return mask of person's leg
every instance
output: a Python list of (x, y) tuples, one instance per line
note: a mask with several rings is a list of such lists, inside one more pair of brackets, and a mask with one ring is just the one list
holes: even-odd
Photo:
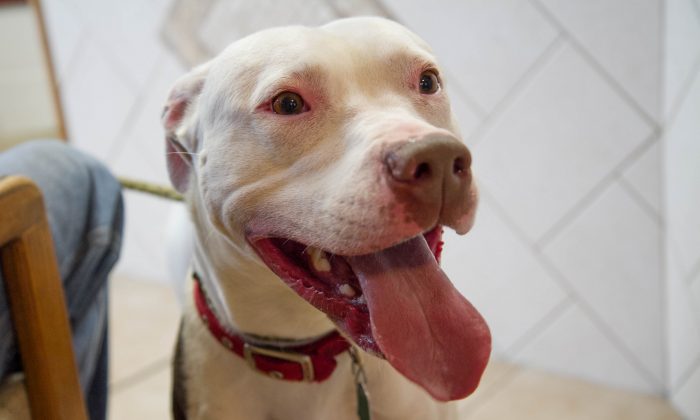
[[(123, 208), (120, 186), (106, 168), (94, 159), (59, 142), (53, 141), (39, 141), (24, 144), (0, 154), (0, 175), (21, 174), (33, 179), (43, 192), (68, 308), (73, 334), (73, 342), (79, 369), (81, 382), (86, 398), (91, 419), (105, 419), (106, 413), (107, 359), (107, 276), (119, 256), (123, 221)], [(11, 371), (18, 358), (12, 334), (1, 334), (0, 339), (0, 378)], [(12, 331), (4, 288), (0, 286), (0, 331)]]

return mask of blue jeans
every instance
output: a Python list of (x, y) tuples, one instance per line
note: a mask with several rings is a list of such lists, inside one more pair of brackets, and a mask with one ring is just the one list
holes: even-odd
[[(31, 178), (42, 190), (50, 224), (73, 333), (73, 343), (81, 382), (91, 420), (102, 420), (106, 418), (108, 357), (108, 324), (107, 319), (108, 291), (107, 276), (119, 257), (123, 223), (123, 208), (120, 185), (103, 165), (92, 158), (58, 141), (36, 141), (26, 143), (0, 154), (0, 175), (21, 174)], [(4, 287), (0, 288), (0, 378), (22, 368), (13, 334), (5, 333), (13, 330)], [(4, 283), (0, 271), (0, 286)]]

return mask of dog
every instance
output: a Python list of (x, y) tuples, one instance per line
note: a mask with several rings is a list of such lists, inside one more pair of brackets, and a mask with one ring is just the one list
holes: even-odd
[(465, 235), (474, 222), (478, 196), (471, 169), (471, 154), (462, 142), (450, 108), (442, 72), (427, 43), (399, 24), (376, 16), (338, 20), (317, 28), (295, 26), (264, 30), (233, 43), (218, 56), (177, 80), (163, 110), (168, 172), (173, 186), (184, 195), (196, 232), (193, 261), (194, 291), (183, 316), (174, 362), (173, 411), (175, 419), (357, 419), (362, 394), (368, 398), (372, 419), (456, 419), (455, 401), (469, 395), (476, 389), (492, 349), (490, 332), (480, 313), (457, 291), (439, 267), (443, 226)]

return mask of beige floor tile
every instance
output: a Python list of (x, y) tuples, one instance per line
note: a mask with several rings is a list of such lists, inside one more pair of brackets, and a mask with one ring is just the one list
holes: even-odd
[(110, 383), (118, 388), (134, 382), (145, 369), (146, 373), (170, 358), (173, 350), (180, 318), (180, 308), (170, 286), (120, 277), (113, 277), (111, 281), (110, 330), (110, 350), (111, 354), (110, 373)]
[(497, 391), (491, 389), (489, 398), (462, 418), (467, 419), (490, 420), (511, 420), (515, 419), (544, 420), (675, 420), (681, 418), (660, 398), (621, 390), (524, 368), (517, 368), (517, 372)]
[(165, 420), (171, 418), (170, 411), (170, 389), (171, 375), (169, 367), (164, 367), (154, 374), (146, 378), (134, 385), (111, 394), (109, 404), (108, 420), (135, 420), (139, 419), (158, 420)]

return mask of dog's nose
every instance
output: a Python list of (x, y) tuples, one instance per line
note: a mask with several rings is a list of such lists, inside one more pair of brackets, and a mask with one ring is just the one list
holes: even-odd
[(471, 170), (471, 155), (466, 146), (450, 135), (433, 135), (397, 144), (386, 151), (384, 155), (384, 162), (390, 187), (397, 195), (414, 221), (425, 228), (434, 226), (437, 217), (439, 223), (453, 226), (466, 211), (469, 204), (468, 192), (472, 181)]
[(386, 152), (385, 157), (385, 163), (393, 180), (402, 184), (410, 185), (414, 188), (429, 190), (438, 188), (442, 190), (443, 185), (447, 191), (468, 181), (470, 174), (471, 155), (465, 145), (455, 139), (444, 137), (433, 137), (404, 143)]

